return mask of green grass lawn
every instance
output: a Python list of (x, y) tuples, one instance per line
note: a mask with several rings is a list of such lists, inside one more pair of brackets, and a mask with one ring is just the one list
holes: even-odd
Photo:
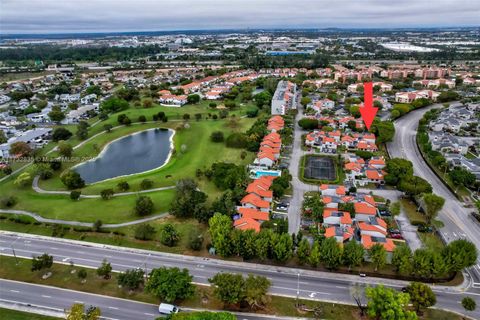
[[(101, 190), (108, 188), (115, 188), (119, 181), (127, 180), (131, 187), (131, 191), (140, 191), (140, 182), (147, 178), (154, 181), (153, 188), (173, 186), (177, 180), (184, 178), (193, 178), (197, 180), (201, 189), (209, 195), (209, 201), (213, 201), (222, 191), (217, 188), (205, 178), (196, 178), (196, 169), (205, 170), (217, 161), (233, 162), (237, 164), (244, 165), (252, 162), (255, 153), (249, 152), (243, 161), (240, 157), (242, 149), (227, 148), (224, 143), (214, 143), (210, 141), (210, 134), (215, 131), (223, 131), (226, 136), (235, 131), (246, 131), (256, 119), (244, 118), (238, 120), (234, 126), (229, 119), (221, 120), (203, 120), (199, 121), (191, 120), (187, 129), (177, 130), (174, 139), (176, 153), (165, 166), (159, 169), (122, 178), (113, 179), (86, 186), (82, 191), (83, 194), (99, 194)], [(100, 219), (105, 223), (117, 223), (132, 220), (136, 218), (132, 211), (136, 195), (117, 197), (107, 201), (99, 199), (82, 199), (78, 201), (71, 201), (68, 195), (54, 195), (38, 194), (30, 188), (19, 188), (13, 184), (14, 177), (0, 183), (0, 193), (17, 197), (18, 203), (14, 209), (33, 211), (45, 217), (52, 218), (90, 222)], [(165, 124), (138, 124), (127, 127), (121, 127), (109, 133), (102, 134), (78, 148), (74, 153), (74, 157), (93, 157), (109, 142), (116, 138), (140, 131), (161, 126), (176, 129), (181, 123), (172, 121)], [(157, 191), (148, 194), (155, 203), (155, 213), (166, 212), (174, 195), (174, 190)], [(56, 173), (53, 178), (39, 182), (42, 188), (48, 190), (66, 190), (59, 178), (60, 173)], [(63, 170), (77, 163), (64, 163)], [(186, 150), (181, 152), (181, 145), (186, 145)]]
[(30, 313), (20, 311), (1, 308), (0, 309), (0, 318), (4, 319), (13, 320), (50, 320), (59, 319), (61, 318), (57, 318), (46, 316)]
[[(26, 216), (15, 217), (6, 215), (0, 215), (0, 230), (3, 230), (48, 236), (63, 237), (61, 238), (76, 240), (142, 249), (149, 250), (154, 250), (171, 253), (195, 255), (207, 255), (206, 244), (209, 240), (209, 236), (207, 230), (207, 226), (194, 219), (178, 219), (174, 217), (169, 217), (157, 219), (147, 223), (155, 228), (157, 232), (152, 240), (145, 241), (134, 239), (134, 233), (138, 225), (118, 228), (104, 229), (104, 232), (94, 232), (87, 228), (76, 228), (69, 226), (60, 226), (61, 228), (39, 223), (34, 223), (33, 219)], [(167, 223), (171, 223), (178, 232), (180, 239), (176, 246), (170, 247), (164, 245), (160, 243), (159, 239), (160, 229)], [(204, 239), (204, 245), (202, 250), (198, 251), (193, 251), (188, 247), (189, 239), (189, 235), (194, 231), (203, 235)]]

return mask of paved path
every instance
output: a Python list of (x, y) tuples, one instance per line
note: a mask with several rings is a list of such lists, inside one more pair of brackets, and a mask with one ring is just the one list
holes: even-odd
[[(27, 211), (21, 210), (14, 210), (0, 209), (0, 213), (15, 215), (24, 215), (29, 216), (35, 219), (36, 221), (44, 223), (59, 224), (75, 226), (93, 227), (94, 223), (83, 222), (67, 220), (45, 218), (35, 213)], [(136, 220), (115, 224), (103, 224), (101, 228), (115, 228), (129, 226), (139, 224), (150, 221), (169, 216), (169, 213), (161, 213), (154, 215)]]
[[(39, 176), (37, 176), (33, 179), (32, 186), (33, 190), (38, 193), (43, 194), (66, 195), (70, 195), (71, 191), (65, 191), (45, 190), (41, 188), (38, 186)], [(137, 191), (127, 192), (114, 193), (113, 197), (126, 196), (139, 194), (144, 193), (148, 193), (167, 190), (175, 189), (175, 186), (169, 186), (167, 187), (163, 187)], [(102, 196), (100, 195), (83, 195), (83, 194), (79, 197), (84, 198), (99, 198)]]

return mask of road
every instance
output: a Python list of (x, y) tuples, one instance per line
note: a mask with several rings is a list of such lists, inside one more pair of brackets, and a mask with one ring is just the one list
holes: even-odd
[[(8, 306), (13, 309), (18, 309), (27, 310), (33, 312), (43, 311), (56, 316), (61, 316), (75, 303), (83, 303), (86, 307), (91, 306), (97, 306), (101, 309), (102, 318), (112, 320), (141, 320), (154, 319), (160, 316), (157, 305), (93, 294), (47, 286), (0, 279), (0, 306)], [(273, 319), (283, 319), (278, 317), (235, 313), (238, 319), (244, 320)], [(184, 308), (183, 311), (194, 311), (194, 309)]]
[[(16, 256), (27, 258), (47, 252), (53, 256), (56, 262), (68, 264), (72, 260), (76, 265), (93, 268), (97, 268), (105, 257), (111, 263), (114, 270), (119, 271), (135, 268), (144, 268), (148, 271), (159, 266), (187, 268), (193, 276), (195, 282), (201, 284), (208, 285), (208, 279), (219, 272), (230, 272), (244, 274), (251, 273), (268, 277), (272, 281), (271, 294), (294, 297), (298, 296), (302, 298), (341, 303), (353, 303), (350, 293), (352, 285), (376, 285), (381, 284), (398, 289), (405, 286), (408, 282), (398, 280), (368, 277), (362, 278), (357, 275), (341, 274), (257, 264), (238, 262), (162, 253), (160, 252), (102, 245), (77, 241), (1, 231), (0, 236), (0, 255), (12, 255), (14, 248)], [(437, 296), (437, 307), (462, 313), (462, 308), (459, 302), (466, 294), (471, 297), (480, 305), (480, 294), (473, 292), (465, 292), (460, 288), (432, 286)], [(471, 315), (480, 319), (480, 309)]]
[[(434, 193), (442, 197), (446, 200), (443, 208), (438, 215), (438, 219), (444, 223), (444, 227), (439, 230), (446, 243), (458, 239), (465, 238), (472, 242), (476, 245), (477, 249), (480, 248), (480, 229), (479, 225), (469, 214), (469, 209), (464, 207), (462, 203), (455, 196), (442, 182), (429, 167), (424, 161), (416, 143), (416, 134), (419, 121), (427, 111), (433, 108), (441, 108), (442, 104), (436, 104), (426, 108), (415, 110), (404, 116), (395, 122), (396, 133), (393, 141), (387, 144), (388, 152), (392, 158), (402, 158), (410, 160), (413, 164), (414, 174), (423, 178), (431, 184)], [(471, 278), (474, 287), (480, 287), (480, 256), (475, 266), (467, 270)]]
[(294, 120), (294, 136), (291, 157), (289, 167), (289, 171), (292, 176), (292, 180), (291, 182), (293, 189), (293, 193), (290, 202), (288, 210), (289, 234), (298, 233), (300, 228), (301, 216), (301, 212), (305, 189), (300, 187), (303, 183), (299, 178), (300, 160), (304, 153), (301, 147), (303, 143), (302, 138), (303, 131), (301, 127), (299, 127), (298, 122), (302, 117), (302, 109), (299, 105), (297, 108), (298, 112)]

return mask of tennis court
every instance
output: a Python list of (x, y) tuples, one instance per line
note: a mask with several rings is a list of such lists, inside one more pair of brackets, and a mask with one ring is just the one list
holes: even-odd
[(333, 159), (328, 157), (314, 156), (308, 156), (305, 160), (304, 177), (308, 179), (327, 180), (336, 180), (336, 175), (335, 164)]

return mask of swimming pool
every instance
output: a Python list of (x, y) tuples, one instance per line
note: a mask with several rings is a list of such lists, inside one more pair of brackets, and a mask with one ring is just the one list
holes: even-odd
[(281, 175), (281, 172), (279, 171), (275, 171), (271, 170), (273, 171), (256, 171), (255, 174), (255, 178), (260, 178), (262, 176), (277, 176), (277, 177)]

